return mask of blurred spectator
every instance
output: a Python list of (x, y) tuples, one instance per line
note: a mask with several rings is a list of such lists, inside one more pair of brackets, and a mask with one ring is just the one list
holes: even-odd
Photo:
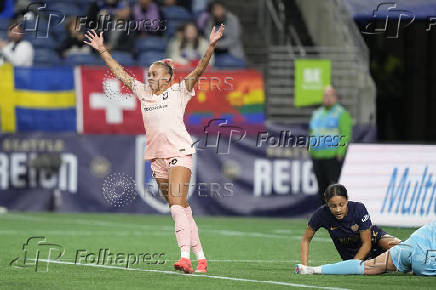
[[(349, 113), (341, 105), (337, 104), (337, 95), (336, 91), (333, 87), (329, 86), (325, 88), (323, 98), (323, 106), (317, 110), (313, 112), (312, 118), (310, 122), (310, 136), (316, 137), (317, 144), (310, 147), (310, 153), (312, 157), (313, 165), (313, 170), (318, 182), (318, 193), (322, 203), (324, 204), (324, 190), (331, 184), (337, 183), (339, 179), (343, 162), (352, 133), (352, 119)], [(330, 142), (326, 141), (330, 138)]]
[(226, 10), (225, 6), (219, 1), (213, 1), (210, 6), (210, 18), (208, 23), (205, 28), (204, 33), (205, 37), (208, 38), (211, 31), (212, 27), (219, 25), (222, 23), (226, 25), (226, 30), (221, 40), (217, 43), (215, 51), (216, 54), (224, 53), (228, 53), (236, 57), (243, 59), (244, 55), (242, 43), (240, 38), (241, 34), (241, 27), (238, 19), (235, 15), (230, 12)]
[(127, 29), (124, 29), (123, 25), (116, 25), (118, 21), (126, 23), (128, 21), (130, 14), (130, 10), (128, 1), (120, 0), (96, 0), (91, 6), (88, 13), (88, 24), (87, 22), (88, 29), (102, 30), (104, 33), (104, 38), (107, 42), (105, 46), (109, 49), (117, 49), (121, 50), (125, 49), (129, 49), (129, 45), (126, 45), (127, 35)]
[(67, 36), (65, 40), (64, 40), (59, 48), (59, 52), (62, 57), (64, 57), (72, 53), (76, 54), (79, 53), (84, 53), (88, 54), (91, 53), (90, 47), (83, 42), (84, 38), (83, 31), (80, 31), (77, 24), (77, 17), (72, 17), (66, 22)]
[(204, 30), (209, 21), (210, 15), (208, 6), (210, 5), (209, 0), (196, 0), (191, 4), (193, 5), (192, 10), (196, 20), (197, 27), (202, 34), (204, 34)]
[(10, 27), (8, 34), (9, 41), (5, 42), (4, 40), (0, 39), (0, 47), (2, 62), (8, 62), (16, 66), (32, 66), (33, 62), (33, 58), (34, 52), (33, 47), (31, 43), (23, 39), (23, 32), (18, 22), (14, 22)]
[[(175, 63), (185, 65), (187, 64), (196, 65), (201, 58), (207, 50), (209, 43), (207, 40), (200, 36), (197, 28), (195, 24), (190, 22), (183, 26), (183, 33), (181, 38), (174, 38), (176, 39), (170, 43), (168, 55)], [(210, 61), (210, 64), (213, 64), (213, 56)]]
[(140, 36), (151, 35), (161, 35), (162, 33), (161, 25), (165, 24), (162, 23), (163, 19), (162, 14), (158, 5), (151, 0), (138, 0), (138, 2), (133, 6), (132, 11), (133, 20), (138, 24), (138, 31), (137, 31)]

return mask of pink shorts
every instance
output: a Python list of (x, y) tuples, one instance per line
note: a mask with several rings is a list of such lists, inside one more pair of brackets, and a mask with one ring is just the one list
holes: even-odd
[(169, 170), (171, 167), (180, 166), (190, 169), (192, 172), (192, 155), (187, 155), (185, 156), (174, 157), (166, 158), (156, 158), (151, 160), (151, 170), (152, 168), (153, 177), (156, 178), (168, 179), (169, 175)]

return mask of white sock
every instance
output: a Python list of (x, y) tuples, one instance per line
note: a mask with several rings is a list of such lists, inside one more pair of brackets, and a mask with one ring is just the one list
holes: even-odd
[(314, 275), (315, 274), (322, 274), (321, 270), (321, 266), (316, 266), (318, 267), (312, 267)]
[(201, 252), (197, 252), (193, 253), (196, 255), (197, 260), (204, 259), (206, 259), (203, 251), (199, 251)]
[(190, 254), (191, 253), (182, 251), (181, 254), (181, 258), (185, 258), (190, 259)]

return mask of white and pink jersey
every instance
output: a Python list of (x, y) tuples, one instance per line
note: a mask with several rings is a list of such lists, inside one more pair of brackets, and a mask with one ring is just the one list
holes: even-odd
[(175, 83), (160, 95), (153, 94), (150, 88), (142, 82), (135, 80), (132, 90), (141, 102), (141, 108), (146, 134), (146, 142), (145, 159), (150, 160), (156, 158), (165, 158), (189, 155), (195, 153), (195, 149), (192, 145), (192, 140), (186, 129), (183, 118), (186, 106), (191, 97), (195, 95), (194, 89), (190, 92), (188, 91), (184, 80), (179, 83)]

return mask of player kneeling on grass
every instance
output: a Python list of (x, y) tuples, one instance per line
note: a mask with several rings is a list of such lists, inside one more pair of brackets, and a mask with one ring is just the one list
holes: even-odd
[(187, 200), (188, 189), (191, 176), (192, 156), (196, 149), (192, 147), (192, 140), (186, 129), (183, 118), (187, 103), (195, 94), (193, 88), (206, 68), (218, 41), (222, 36), (224, 29), (223, 23), (217, 31), (214, 26), (209, 37), (210, 43), (208, 49), (196, 68), (181, 83), (174, 83), (174, 69), (170, 60), (155, 61), (148, 69), (148, 85), (143, 84), (128, 74), (112, 57), (104, 45), (102, 31), (99, 35), (93, 30), (84, 35), (87, 39), (86, 43), (97, 50), (114, 75), (128, 87), (132, 90), (141, 103), (142, 114), (147, 137), (145, 155), (145, 160), (151, 160), (151, 167), (155, 178), (163, 195), (169, 204), (170, 210), (175, 223), (175, 233), (178, 245), (181, 251), (181, 259), (174, 264), (175, 269), (188, 273), (194, 273), (190, 259), (190, 248), (197, 255), (198, 263), (196, 272), (207, 272), (208, 267), (199, 238), (197, 225), (192, 216), (192, 212)]
[(436, 220), (431, 223), (424, 226), (415, 231), (407, 240), (393, 247), (386, 252), (373, 259), (364, 261), (360, 260), (349, 260), (333, 264), (329, 264), (316, 267), (311, 267), (300, 264), (296, 265), (295, 274), (319, 274), (330, 275), (334, 274), (343, 275), (379, 275), (387, 272), (400, 271), (404, 273), (412, 272), (416, 275), (427, 276), (436, 276)]
[(337, 184), (329, 185), (324, 194), (326, 204), (319, 208), (312, 216), (308, 223), (308, 226), (300, 244), (301, 265), (308, 265), (309, 245), (316, 231), (321, 227), (325, 228), (329, 233), (339, 254), (343, 260), (355, 259), (364, 260), (375, 257), (401, 242), (398, 238), (389, 235), (381, 229), (371, 223), (370, 217), (363, 203), (358, 202), (348, 201), (347, 189), (343, 185)]

